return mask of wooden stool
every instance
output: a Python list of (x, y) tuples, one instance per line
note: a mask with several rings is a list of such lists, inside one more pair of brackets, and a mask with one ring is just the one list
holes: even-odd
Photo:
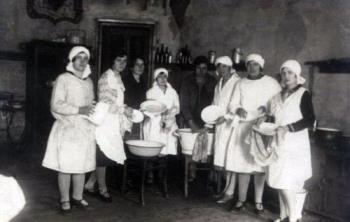
[(167, 181), (167, 158), (166, 156), (162, 157), (141, 157), (129, 154), (127, 158), (124, 163), (123, 175), (122, 190), (122, 194), (125, 194), (126, 190), (128, 176), (128, 172), (132, 171), (136, 171), (141, 172), (140, 195), (140, 202), (143, 207), (145, 204), (144, 195), (145, 185), (145, 181), (147, 173), (147, 172), (155, 170), (162, 170), (163, 174), (162, 177), (163, 191), (165, 198), (168, 198)]
[[(198, 171), (210, 171), (215, 172), (213, 165), (213, 156), (208, 156), (208, 163), (197, 163), (192, 160), (192, 155), (184, 154), (185, 160), (185, 165), (184, 170), (185, 168), (184, 177), (184, 195), (187, 199), (188, 195), (188, 187), (189, 187), (188, 183), (189, 179), (189, 175), (190, 165), (192, 164), (196, 164), (196, 166), (195, 170)], [(215, 182), (217, 182), (217, 191), (218, 193), (221, 186), (221, 180), (219, 179)], [(209, 179), (207, 179), (207, 189), (209, 185)]]

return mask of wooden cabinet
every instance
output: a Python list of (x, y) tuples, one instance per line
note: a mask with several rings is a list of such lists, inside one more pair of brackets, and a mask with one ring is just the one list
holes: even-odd
[(64, 43), (58, 43), (42, 41), (32, 41), (25, 44), (27, 60), (26, 85), (26, 143), (30, 148), (30, 152), (35, 152), (44, 153), (49, 133), (53, 123), (54, 119), (50, 111), (50, 102), (53, 83), (57, 76), (65, 71), (65, 68), (68, 61), (68, 54), (73, 45)]

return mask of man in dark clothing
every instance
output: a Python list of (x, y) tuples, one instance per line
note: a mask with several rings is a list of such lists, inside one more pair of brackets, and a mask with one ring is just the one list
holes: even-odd
[(123, 76), (122, 80), (125, 87), (125, 104), (134, 109), (139, 109), (140, 104), (145, 101), (146, 97), (146, 91), (147, 89), (146, 84), (144, 80), (143, 75), (145, 67), (144, 61), (143, 59), (138, 57), (132, 61), (130, 71), (127, 75)]
[(195, 72), (186, 78), (184, 80), (181, 86), (180, 95), (180, 99), (181, 115), (183, 122), (183, 127), (189, 127), (194, 131), (199, 129), (203, 127), (204, 123), (201, 118), (201, 111), (207, 106), (212, 104), (214, 93), (215, 86), (217, 81), (214, 77), (208, 74), (208, 59), (204, 56), (198, 56), (194, 61), (195, 68)]

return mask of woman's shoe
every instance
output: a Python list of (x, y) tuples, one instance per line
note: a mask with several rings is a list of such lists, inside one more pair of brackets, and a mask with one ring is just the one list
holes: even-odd
[(89, 205), (87, 201), (83, 199), (77, 200), (73, 198), (71, 201), (72, 206), (76, 206), (78, 208), (84, 210), (88, 210), (86, 209), (90, 206)]
[(66, 214), (71, 212), (71, 206), (70, 201), (61, 201), (60, 204), (60, 211), (62, 214)]
[(238, 200), (235, 205), (234, 205), (232, 210), (239, 211), (245, 209), (245, 203), (246, 205), (245, 201), (242, 201)]
[(230, 195), (224, 194), (224, 196), (216, 202), (219, 204), (225, 204), (233, 199), (233, 195)]
[(264, 212), (264, 208), (262, 203), (255, 203), (255, 213), (259, 215), (260, 215)]
[(101, 200), (105, 202), (110, 203), (112, 202), (112, 198), (110, 194), (109, 195), (108, 191), (103, 191), (105, 192), (98, 192), (98, 195)]

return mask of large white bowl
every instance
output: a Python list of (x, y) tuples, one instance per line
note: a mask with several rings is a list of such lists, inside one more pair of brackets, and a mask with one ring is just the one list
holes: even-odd
[[(191, 129), (187, 128), (182, 128), (184, 129), (178, 129), (178, 131), (177, 131), (180, 137), (180, 143), (182, 148), (182, 152), (183, 154), (192, 155), (192, 154), (194, 147), (195, 142), (198, 135), (198, 133), (192, 133)], [(208, 133), (208, 149), (207, 155), (211, 155), (213, 153), (214, 139), (214, 133)]]
[(164, 145), (164, 144), (157, 142), (153, 141), (139, 140), (128, 140), (124, 143), (126, 143), (131, 153), (137, 156), (146, 157), (151, 157), (158, 156), (160, 153)]
[(276, 130), (278, 127), (278, 125), (273, 123), (269, 123), (263, 122), (265, 123), (261, 123), (259, 127), (255, 126), (253, 126), (253, 130), (254, 130), (264, 135), (269, 136), (274, 136), (272, 135), (276, 134)]

